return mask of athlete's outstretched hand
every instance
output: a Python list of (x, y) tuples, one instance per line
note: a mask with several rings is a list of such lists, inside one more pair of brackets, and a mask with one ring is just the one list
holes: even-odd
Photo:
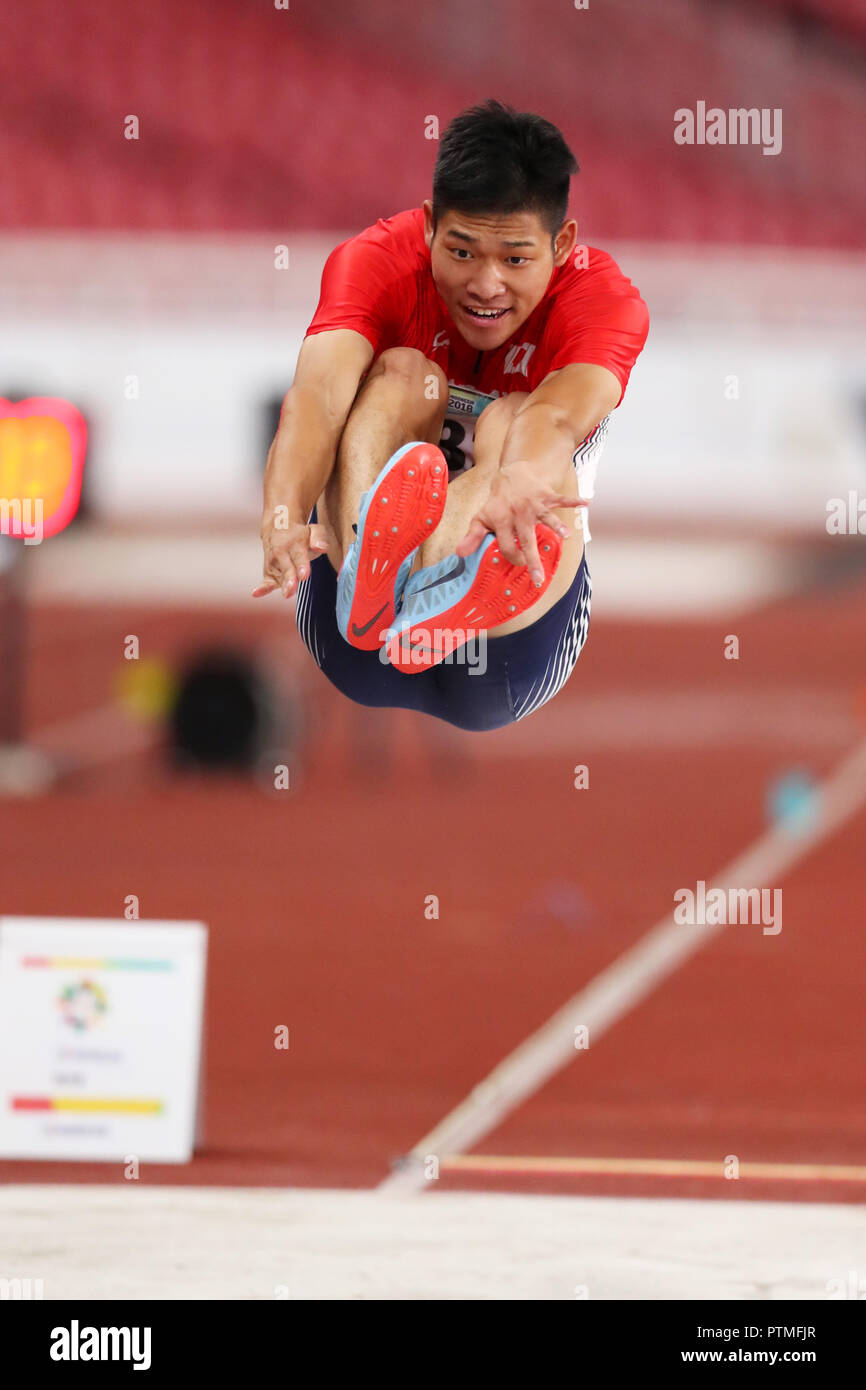
[(466, 534), (455, 549), (458, 556), (466, 556), (478, 549), (487, 534), (494, 532), (504, 557), (516, 565), (528, 563), (533, 581), (540, 587), (544, 576), (538, 552), (535, 527), (538, 522), (544, 522), (564, 538), (569, 532), (556, 513), (557, 508), (587, 506), (586, 501), (561, 495), (540, 477), (537, 468), (526, 462), (517, 461), (501, 467), (495, 475), (488, 498), (473, 518)]
[(252, 597), (262, 597), (280, 588), (285, 598), (289, 598), (296, 590), (298, 582), (308, 577), (311, 561), (326, 552), (328, 547), (324, 526), (318, 524), (306, 525), (295, 522), (282, 530), (272, 526), (262, 529), (262, 541), (264, 549), (263, 583), (252, 592)]

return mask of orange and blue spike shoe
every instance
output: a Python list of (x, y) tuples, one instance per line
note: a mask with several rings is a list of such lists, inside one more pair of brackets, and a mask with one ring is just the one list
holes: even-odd
[(381, 648), (385, 633), (394, 622), (419, 544), (435, 530), (443, 515), (447, 493), (449, 467), (439, 447), (425, 442), (413, 442), (402, 447), (388, 460), (369, 490), (362, 494), (355, 540), (346, 553), (338, 575), (336, 612), (339, 630), (348, 643), (365, 651)]
[(529, 609), (543, 595), (551, 581), (561, 558), (562, 544), (560, 536), (544, 523), (538, 523), (535, 528), (543, 574), (542, 586), (536, 588), (527, 565), (515, 565), (504, 557), (494, 534), (489, 534), (474, 553), (462, 558), (452, 553), (436, 564), (419, 569), (407, 582), (398, 618), (386, 634), (383, 643), (391, 666), (411, 674), (429, 668), (446, 659), (454, 650), (486, 629), (497, 627)]

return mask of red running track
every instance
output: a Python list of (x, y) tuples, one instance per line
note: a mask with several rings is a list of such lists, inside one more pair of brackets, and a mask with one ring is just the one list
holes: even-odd
[[(126, 894), (138, 893), (145, 918), (199, 918), (210, 925), (204, 1146), (189, 1165), (144, 1165), (142, 1179), (153, 1183), (372, 1186), (513, 1048), (671, 908), (675, 889), (712, 874), (762, 833), (767, 780), (792, 765), (826, 774), (865, 732), (857, 707), (866, 684), (866, 584), (855, 581), (833, 593), (803, 595), (737, 621), (742, 659), (723, 662), (724, 621), (661, 626), (597, 620), (575, 675), (555, 702), (513, 731), (464, 736), (410, 714), (358, 712), (334, 692), (299, 649), (286, 609), (246, 615), (45, 608), (34, 614), (28, 703), (33, 731), (57, 719), (61, 689), (71, 715), (109, 700), (124, 633), (138, 632), (143, 650), (176, 656), (210, 636), (252, 647), (276, 636), (310, 704), (310, 739), (289, 793), (267, 793), (241, 779), (179, 779), (148, 754), (93, 766), (44, 799), (0, 802), (3, 913), (118, 917)], [(861, 814), (784, 878), (784, 930), (776, 937), (746, 925), (729, 927), (477, 1146), (482, 1155), (604, 1157), (848, 1165), (866, 1164), (862, 998), (866, 814)], [(497, 1177), (442, 1174), (440, 1186), (863, 1202), (865, 1184), (618, 1176)], [(120, 1164), (0, 1162), (3, 1182), (122, 1182)], [(639, 702), (618, 743), (616, 707), (626, 696)], [(590, 790), (572, 788), (576, 763), (590, 767)], [(290, 1051), (273, 1050), (273, 1029), (290, 1027)], [(664, 726), (663, 711), (676, 699), (680, 728)], [(439, 920), (424, 917), (428, 894), (439, 895)]]

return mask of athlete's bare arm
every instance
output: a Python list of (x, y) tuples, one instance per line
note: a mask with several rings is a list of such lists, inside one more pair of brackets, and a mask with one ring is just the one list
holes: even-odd
[(492, 480), (489, 497), (473, 519), (466, 534), (457, 547), (457, 555), (466, 555), (477, 549), (487, 533), (493, 531), (506, 558), (517, 564), (527, 563), (534, 578), (540, 582), (542, 574), (534, 527), (539, 520), (555, 526), (554, 508), (580, 505), (564, 494), (573, 472), (573, 453), (592, 430), (617, 406), (622, 394), (621, 383), (610, 369), (593, 364), (570, 364), (549, 374), (515, 413), (505, 439), (499, 468)]
[(307, 525), (310, 513), (333, 472), (340, 438), (362, 378), (374, 355), (372, 345), (360, 334), (347, 328), (315, 334), (305, 340), (300, 351), (294, 381), (286, 397), (278, 429), (268, 455), (264, 484), (264, 501), (261, 533), (264, 550), (263, 583), (253, 592), (256, 598), (280, 589), (287, 598), (308, 575), (311, 559), (327, 550), (324, 528)]

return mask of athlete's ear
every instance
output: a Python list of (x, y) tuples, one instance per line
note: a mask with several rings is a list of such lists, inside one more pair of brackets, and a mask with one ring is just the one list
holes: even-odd
[(554, 263), (556, 267), (562, 266), (571, 254), (577, 242), (578, 222), (574, 219), (568, 219), (563, 224), (554, 241)]
[(433, 205), (431, 200), (425, 200), (423, 204), (425, 227), (425, 240), (429, 249), (432, 245), (434, 232), (433, 223)]

